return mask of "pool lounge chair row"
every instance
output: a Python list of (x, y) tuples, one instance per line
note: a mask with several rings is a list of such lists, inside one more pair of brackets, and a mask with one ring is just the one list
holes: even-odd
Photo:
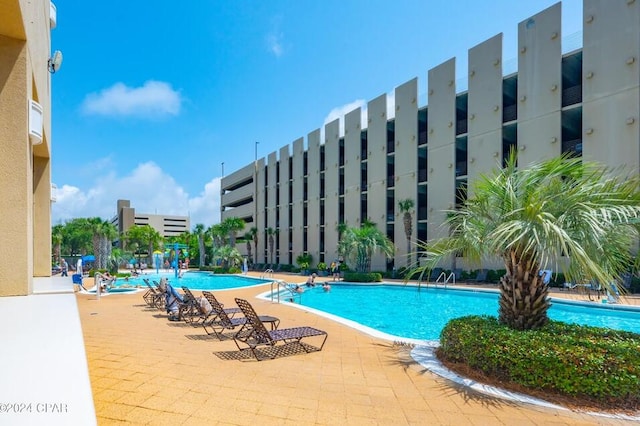
[[(280, 345), (293, 345), (307, 353), (322, 350), (328, 336), (327, 332), (311, 327), (297, 327), (278, 330), (279, 318), (257, 314), (251, 304), (245, 299), (235, 298), (238, 307), (226, 308), (219, 302), (211, 292), (203, 291), (203, 296), (207, 304), (203, 304), (201, 298), (196, 297), (188, 288), (183, 286), (183, 300), (179, 307), (179, 318), (194, 326), (202, 325), (206, 333), (215, 335), (218, 339), (222, 341), (224, 330), (237, 330), (232, 337), (239, 351), (249, 350), (255, 359), (259, 361), (265, 359), (261, 354), (266, 354), (270, 358), (276, 358), (275, 352), (269, 352), (259, 351), (260, 347), (269, 347), (273, 348)], [(163, 309), (164, 305), (164, 294), (145, 280), (149, 289), (142, 297), (149, 306)], [(318, 347), (301, 340), (316, 337), (323, 339)], [(270, 324), (271, 331), (267, 329), (265, 323)], [(210, 310), (204, 308), (208, 303)], [(240, 313), (245, 316), (236, 317)], [(288, 353), (298, 353), (293, 350)]]

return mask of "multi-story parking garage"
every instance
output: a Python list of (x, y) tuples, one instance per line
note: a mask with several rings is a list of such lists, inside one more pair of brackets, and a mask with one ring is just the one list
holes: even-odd
[(638, 123), (640, 104), (640, 3), (635, 0), (584, 0), (581, 47), (570, 49), (563, 45), (561, 22), (561, 2), (519, 23), (517, 71), (508, 74), (502, 57), (502, 33), (469, 49), (466, 90), (457, 89), (455, 57), (427, 71), (427, 105), (418, 105), (417, 78), (396, 87), (393, 117), (389, 117), (386, 94), (368, 102), (364, 120), (360, 108), (344, 116), (344, 134), (337, 119), (282, 148), (222, 178), (222, 219), (232, 216), (240, 217), (260, 232), (257, 262), (269, 263), (266, 229), (278, 230), (275, 240), (275, 262), (292, 264), (300, 253), (311, 253), (316, 261), (335, 259), (339, 223), (358, 227), (365, 219), (373, 222), (393, 240), (397, 249), (395, 258), (389, 263), (381, 256), (373, 260), (372, 266), (375, 271), (405, 264), (407, 245), (398, 200), (414, 199), (412, 239), (426, 240), (442, 236), (445, 212), (466, 198), (468, 183), (500, 164), (512, 149), (517, 149), (519, 166), (567, 152), (614, 167), (621, 166), (636, 172), (640, 170), (640, 135)]

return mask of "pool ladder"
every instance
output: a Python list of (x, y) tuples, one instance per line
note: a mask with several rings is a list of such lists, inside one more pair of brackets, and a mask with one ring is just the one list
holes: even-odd
[[(297, 299), (298, 303), (300, 303), (302, 293), (297, 293), (291, 286), (291, 285), (282, 280), (275, 280), (271, 282), (271, 301), (274, 302), (274, 297), (279, 304), (280, 302), (280, 295), (283, 290), (286, 295), (286, 299), (291, 302), (293, 302)], [(274, 290), (274, 285), (275, 287), (275, 293)]]
[[(438, 277), (434, 283), (434, 285), (437, 289), (438, 285), (438, 284), (442, 284), (446, 290), (446, 288), (450, 281), (455, 285), (456, 281), (456, 278), (454, 273), (452, 272), (447, 276), (445, 272), (442, 272)], [(427, 280), (426, 285), (427, 289), (429, 284), (429, 283)], [(420, 288), (420, 284), (419, 282), (419, 286)]]
[(451, 281), (455, 286), (456, 281), (456, 277), (454, 272), (452, 272), (447, 276), (445, 272), (442, 272), (437, 279), (435, 283), (436, 288), (438, 284), (442, 281), (443, 286), (446, 288), (448, 283)]
[(274, 272), (273, 269), (266, 269), (261, 276), (261, 278), (264, 278), (268, 276), (271, 277), (273, 277)]

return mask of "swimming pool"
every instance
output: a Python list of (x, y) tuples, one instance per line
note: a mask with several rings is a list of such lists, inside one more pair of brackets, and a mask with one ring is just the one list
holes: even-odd
[[(423, 288), (419, 290), (414, 286), (337, 284), (332, 286), (331, 292), (324, 292), (321, 286), (307, 289), (300, 298), (301, 305), (347, 319), (387, 334), (403, 338), (426, 340), (438, 340), (441, 330), (448, 321), (454, 318), (470, 315), (485, 315), (498, 316), (498, 293), (493, 292), (447, 289)], [(611, 306), (589, 306), (553, 299), (548, 315), (552, 319), (567, 322), (631, 331), (640, 333), (640, 309), (624, 309), (621, 305)]]
[(191, 271), (182, 275), (182, 278), (175, 278), (175, 273), (146, 274), (135, 278), (131, 278), (126, 282), (122, 277), (116, 280), (115, 287), (121, 287), (134, 286), (147, 287), (143, 280), (147, 278), (152, 285), (154, 281), (159, 282), (160, 278), (165, 277), (169, 280), (170, 284), (177, 288), (185, 286), (192, 290), (221, 290), (252, 286), (258, 285), (270, 282), (271, 280), (262, 279), (236, 275), (215, 275), (207, 272)]

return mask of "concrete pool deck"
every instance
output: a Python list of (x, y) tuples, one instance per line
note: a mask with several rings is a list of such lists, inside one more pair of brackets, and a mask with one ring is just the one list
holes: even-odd
[[(96, 300), (95, 295), (76, 294), (97, 420), (99, 424), (296, 424), (340, 425), (349, 424), (519, 424), (633, 424), (623, 419), (596, 417), (588, 414), (512, 402), (487, 396), (432, 374), (410, 357), (408, 348), (374, 337), (303, 310), (256, 299), (256, 295), (269, 289), (269, 284), (259, 287), (214, 292), (226, 306), (234, 306), (233, 297), (243, 297), (250, 301), (258, 313), (280, 317), (280, 327), (311, 326), (327, 331), (329, 335), (323, 351), (262, 361), (225, 359), (238, 350), (232, 340), (220, 341), (189, 325), (167, 321), (165, 313), (146, 306), (140, 294), (115, 296)], [(275, 278), (304, 283), (306, 277), (276, 274)], [(579, 296), (562, 291), (564, 297), (575, 298)], [(632, 304), (640, 304), (634, 297)]]

